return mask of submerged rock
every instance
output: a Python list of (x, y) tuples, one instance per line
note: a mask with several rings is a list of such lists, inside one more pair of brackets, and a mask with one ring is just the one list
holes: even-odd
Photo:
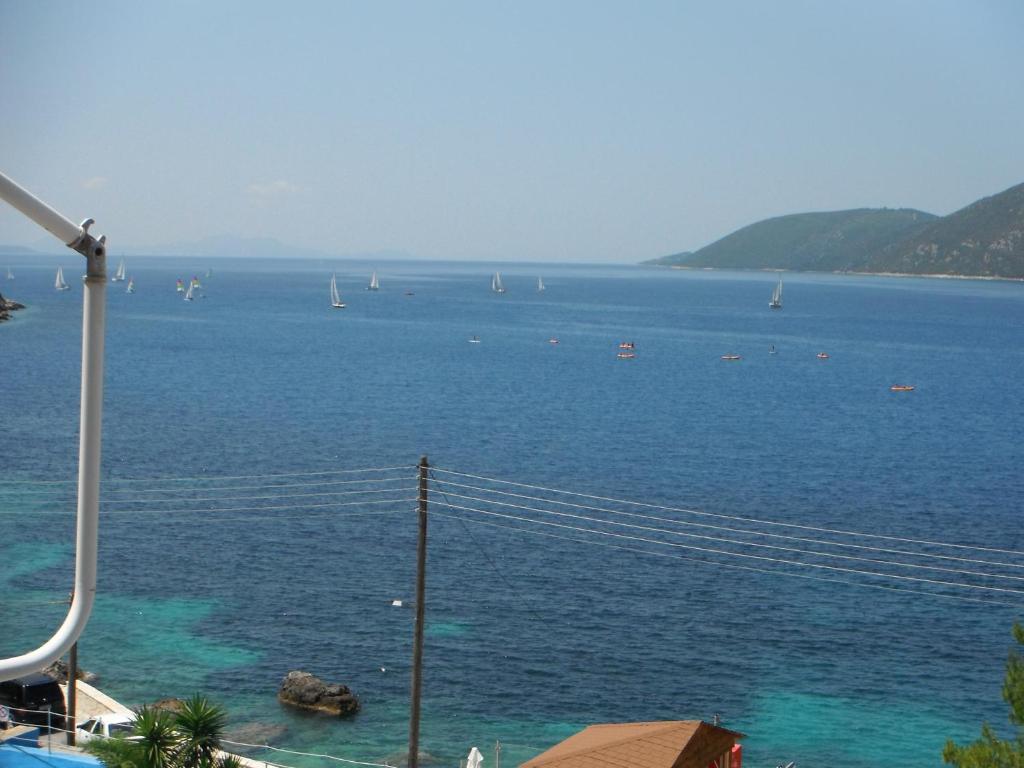
[(359, 709), (359, 701), (347, 686), (339, 684), (327, 684), (310, 673), (302, 671), (291, 671), (283, 678), (278, 694), (279, 701), (288, 705), (312, 711), (319, 711), (338, 716), (346, 716), (356, 713)]
[(238, 754), (247, 754), (260, 751), (260, 745), (270, 745), (282, 738), (288, 730), (286, 725), (278, 723), (254, 722), (248, 722), (228, 727), (225, 738), (233, 742), (238, 742), (258, 746), (252, 747), (241, 746), (237, 743), (230, 745), (231, 751)]
[(175, 715), (181, 712), (185, 707), (185, 701), (181, 699), (172, 697), (160, 700), (148, 705), (150, 709), (165, 711)]

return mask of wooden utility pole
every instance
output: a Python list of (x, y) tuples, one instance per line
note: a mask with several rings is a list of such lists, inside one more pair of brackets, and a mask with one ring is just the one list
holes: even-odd
[[(67, 732), (67, 745), (72, 746), (76, 745), (77, 704), (78, 644), (77, 640), (70, 648), (67, 681), (67, 703), (65, 721), (65, 728)], [(73, 601), (74, 592), (72, 591), (69, 602)]]
[(76, 714), (77, 706), (77, 673), (78, 665), (77, 660), (78, 642), (76, 641), (71, 647), (69, 654), (67, 689), (67, 713), (65, 719), (65, 727), (67, 731), (67, 745), (76, 746), (76, 736), (75, 732), (77, 720)]
[(423, 456), (419, 464), (419, 496), (418, 500), (419, 528), (417, 555), (417, 576), (415, 606), (416, 607), (411, 694), (411, 714), (410, 718), (408, 768), (418, 768), (420, 711), (425, 602), (425, 582), (428, 496), (428, 472), (429, 466), (427, 457)]

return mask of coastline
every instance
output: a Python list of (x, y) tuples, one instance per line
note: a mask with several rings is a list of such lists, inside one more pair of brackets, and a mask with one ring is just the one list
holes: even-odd
[(887, 277), (992, 281), (1024, 282), (1024, 277), (1018, 277), (924, 273), (878, 272), (843, 270), (822, 271), (814, 270), (796, 270), (785, 268), (739, 268), (697, 267), (682, 265), (666, 265), (642, 263), (638, 266), (697, 272), (753, 272), (809, 274)]

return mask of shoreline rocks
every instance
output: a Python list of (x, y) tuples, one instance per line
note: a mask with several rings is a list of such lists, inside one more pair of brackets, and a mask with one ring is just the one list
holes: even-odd
[(0, 322), (8, 320), (10, 316), (10, 312), (26, 308), (22, 304), (5, 298), (1, 293), (0, 296)]
[(302, 671), (291, 671), (283, 678), (278, 693), (278, 700), (283, 704), (310, 711), (322, 712), (340, 717), (348, 716), (357, 713), (360, 705), (357, 698), (348, 687), (340, 684), (327, 684), (310, 673)]

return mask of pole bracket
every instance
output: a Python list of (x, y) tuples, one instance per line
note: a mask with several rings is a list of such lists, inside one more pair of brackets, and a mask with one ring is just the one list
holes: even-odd
[(87, 278), (92, 277), (106, 278), (106, 250), (105, 246), (106, 236), (102, 235), (97, 238), (91, 235), (88, 230), (91, 225), (95, 223), (93, 218), (87, 218), (80, 225), (81, 233), (78, 238), (66, 245), (86, 257), (87, 261)]

